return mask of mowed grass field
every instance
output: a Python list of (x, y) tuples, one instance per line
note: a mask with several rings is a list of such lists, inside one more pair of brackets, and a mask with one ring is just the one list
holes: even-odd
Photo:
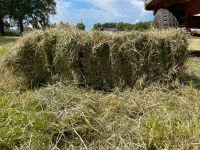
[(9, 50), (7, 49), (10, 49), (15, 43), (19, 37), (13, 36), (0, 36), (0, 57), (5, 53)]
[[(79, 88), (72, 84), (64, 85), (59, 83), (36, 90), (20, 91), (16, 88), (9, 87), (6, 89), (0, 85), (0, 149), (4, 150), (11, 149), (51, 150), (79, 149), (83, 150), (88, 149), (116, 149), (120, 150), (129, 149), (147, 149), (151, 150), (162, 149), (193, 149), (197, 150), (200, 149), (200, 69), (200, 57), (191, 56), (188, 60), (185, 73), (180, 77), (180, 81), (174, 82), (171, 86), (156, 84), (140, 89), (127, 89), (123, 91), (117, 89), (112, 92), (105, 92)], [(17, 38), (0, 37), (0, 53), (2, 58), (12, 46)], [(200, 39), (189, 39), (190, 44), (189, 51), (200, 51)], [(8, 78), (5, 75), (5, 80)]]
[(13, 36), (0, 36), (0, 46), (4, 46), (11, 43), (16, 41), (19, 37)]
[(189, 39), (190, 44), (189, 47), (190, 50), (196, 50), (200, 51), (200, 38), (195, 38), (197, 39), (193, 38), (195, 39)]

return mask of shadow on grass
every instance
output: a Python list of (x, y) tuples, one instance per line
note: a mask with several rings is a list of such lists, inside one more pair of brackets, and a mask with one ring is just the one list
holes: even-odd
[(20, 32), (17, 32), (7, 31), (3, 34), (0, 33), (0, 36), (20, 36), (21, 35)]
[(199, 77), (195, 75), (191, 75), (187, 73), (184, 73), (179, 79), (181, 84), (189, 86), (191, 86), (191, 85), (195, 88), (200, 90), (200, 78)]
[(200, 50), (192, 50), (189, 55), (191, 57), (200, 57)]

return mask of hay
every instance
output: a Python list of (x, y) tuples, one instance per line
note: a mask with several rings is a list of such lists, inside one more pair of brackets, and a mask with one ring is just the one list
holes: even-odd
[(53, 82), (59, 80), (69, 80), (75, 83), (100, 89), (110, 89), (116, 87), (133, 87), (136, 83), (142, 79), (146, 82), (159, 81), (170, 81), (182, 73), (187, 56), (187, 47), (188, 45), (185, 32), (182, 30), (157, 31), (157, 30), (145, 32), (123, 32), (117, 33), (95, 32), (87, 32), (79, 31), (71, 27), (58, 27), (45, 30), (46, 31), (35, 31), (21, 38), (12, 50), (12, 54), (8, 55), (4, 62), (8, 68), (10, 68), (15, 75), (19, 75), (26, 79), (26, 81), (38, 84), (44, 84)]
[(0, 150), (18, 149), (23, 150), (49, 150), (53, 149), (66, 150), (77, 150), (81, 149), (96, 150), (123, 150), (127, 149), (134, 150), (156, 150), (165, 149), (176, 150), (178, 149), (183, 150), (187, 148), (197, 150), (200, 148), (199, 144), (200, 138), (200, 124), (199, 120), (200, 112), (199, 90), (188, 86), (182, 87), (170, 91), (166, 86), (156, 85), (148, 87), (143, 90), (134, 89), (121, 92), (118, 90), (108, 93), (94, 91), (78, 88), (75, 86), (64, 86), (61, 84), (55, 84), (38, 90), (25, 92), (21, 94), (7, 93), (0, 95), (0, 115), (1, 119), (0, 124)]

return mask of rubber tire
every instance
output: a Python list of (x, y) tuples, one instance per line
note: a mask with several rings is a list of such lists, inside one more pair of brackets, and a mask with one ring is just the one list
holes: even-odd
[(170, 28), (174, 28), (178, 27), (179, 24), (177, 19), (175, 15), (174, 17), (174, 14), (168, 10), (166, 9), (159, 9), (156, 13), (156, 14), (152, 23), (152, 25), (154, 28), (165, 29)]

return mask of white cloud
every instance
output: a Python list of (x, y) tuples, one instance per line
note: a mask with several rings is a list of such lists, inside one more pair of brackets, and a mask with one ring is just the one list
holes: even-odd
[(143, 15), (144, 15), (145, 11), (146, 12), (144, 8), (144, 1), (140, 0), (128, 0), (133, 6), (134, 7), (138, 8)]
[(128, 0), (132, 5), (136, 7), (141, 8), (144, 6), (144, 2), (141, 0)]
[(73, 3), (62, 0), (56, 0), (57, 6), (57, 10), (59, 11), (61, 9), (66, 9), (71, 7), (73, 5), (71, 4)]

